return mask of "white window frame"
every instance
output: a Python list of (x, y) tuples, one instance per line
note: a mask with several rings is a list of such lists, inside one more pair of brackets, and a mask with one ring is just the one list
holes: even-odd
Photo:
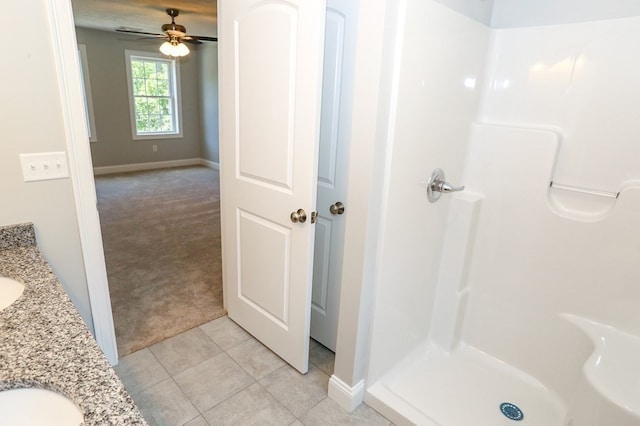
[(92, 95), (87, 56), (86, 45), (82, 44), (78, 44), (78, 50), (80, 62), (80, 74), (83, 91), (83, 95), (85, 106), (85, 110), (87, 122), (88, 134), (90, 142), (97, 142), (98, 139), (96, 129)]
[[(181, 98), (180, 76), (179, 63), (174, 59), (169, 59), (164, 55), (154, 52), (143, 51), (125, 50), (125, 58), (127, 78), (127, 83), (129, 94), (130, 117), (133, 140), (168, 139), (183, 138), (182, 121)], [(170, 83), (174, 92), (173, 101), (173, 107), (175, 123), (177, 128), (172, 132), (142, 133), (138, 134), (135, 117), (135, 105), (133, 89), (133, 84), (131, 68), (131, 59), (137, 59), (161, 61), (169, 63), (170, 67)]]

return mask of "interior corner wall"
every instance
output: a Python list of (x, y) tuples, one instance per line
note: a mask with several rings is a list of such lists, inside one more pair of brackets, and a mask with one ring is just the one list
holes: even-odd
[[(183, 138), (133, 140), (130, 116), (129, 97), (126, 77), (125, 50), (157, 52), (159, 42), (155, 40), (141, 40), (137, 37), (122, 34), (76, 27), (77, 43), (86, 45), (87, 57), (95, 115), (97, 142), (91, 143), (93, 167), (98, 167), (199, 158), (201, 141), (200, 111), (199, 56), (198, 46), (190, 46), (191, 54), (179, 60), (181, 88)], [(153, 145), (157, 145), (157, 152), (153, 151)]]
[(509, 28), (531, 26), (554, 25), (630, 17), (640, 15), (640, 3), (636, 0), (565, 0), (561, 1), (553, 0), (494, 0), (495, 2), (491, 26), (495, 28)]
[(11, 101), (0, 103), (0, 115), (2, 119), (2, 139), (0, 161), (0, 226), (29, 222), (34, 223), (38, 245), (72, 301), (91, 330), (93, 326), (73, 192), (72, 182), (69, 178), (48, 181), (24, 182), (19, 157), (21, 153), (30, 153), (66, 151), (65, 132), (52, 45), (46, 0), (25, 0), (14, 4), (9, 10), (5, 30), (11, 33), (29, 33), (30, 43), (8, 44), (0, 72), (0, 79), (5, 82), (2, 94)]
[(491, 23), (494, 5), (494, 0), (434, 0), (451, 9), (483, 24), (489, 26)]
[(201, 158), (219, 164), (219, 134), (218, 83), (218, 47), (217, 43), (205, 43), (199, 47), (200, 73), (200, 89), (201, 129), (202, 136), (201, 153)]
[(392, 107), (392, 122), (385, 171), (387, 178), (382, 190), (385, 198), (380, 230), (377, 282), (369, 365), (367, 376), (370, 383), (374, 383), (383, 374), (424, 343), (430, 327), (440, 260), (441, 247), (451, 197), (445, 196), (435, 204), (427, 201), (426, 183), (435, 168), (443, 168), (448, 182), (455, 184), (465, 184), (461, 181), (471, 123), (477, 116), (490, 33), (488, 27), (435, 1), (407, 0), (403, 21), (401, 54), (399, 58), (388, 58), (399, 66), (393, 80), (397, 86), (397, 94)]

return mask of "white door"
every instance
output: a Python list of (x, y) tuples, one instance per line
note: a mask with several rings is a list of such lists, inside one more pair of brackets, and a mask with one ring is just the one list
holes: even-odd
[[(314, 231), (311, 213), (315, 210), (325, 7), (325, 1), (293, 0), (218, 0), (219, 56), (221, 200), (223, 278), (226, 307), (231, 318), (302, 373), (307, 372)], [(302, 221), (302, 210), (306, 211), (306, 221)]]
[(317, 198), (318, 217), (316, 226), (311, 321), (311, 337), (335, 352), (336, 346), (340, 287), (341, 280), (346, 208), (344, 204), (347, 194), (349, 141), (351, 117), (353, 64), (355, 45), (354, 35), (356, 15), (353, 2), (346, 2), (342, 0), (328, 0), (325, 30), (324, 63), (321, 118)]

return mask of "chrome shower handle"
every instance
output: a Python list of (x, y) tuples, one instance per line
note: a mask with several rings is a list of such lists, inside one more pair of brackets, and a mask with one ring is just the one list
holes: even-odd
[(442, 193), (458, 192), (464, 190), (465, 186), (460, 186), (456, 187), (445, 181), (445, 174), (443, 170), (438, 168), (433, 171), (431, 178), (427, 184), (427, 196), (429, 201), (433, 202), (437, 201), (440, 197)]
[(440, 182), (437, 191), (445, 193), (461, 191), (465, 189), (465, 185), (461, 186), (455, 187), (450, 184), (451, 183), (445, 182)]

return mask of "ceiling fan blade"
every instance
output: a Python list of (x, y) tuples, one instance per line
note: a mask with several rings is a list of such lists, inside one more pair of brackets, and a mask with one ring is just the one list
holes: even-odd
[(166, 35), (164, 34), (152, 33), (140, 31), (133, 30), (129, 30), (124, 28), (118, 28), (114, 31), (118, 32), (142, 35), (147, 35), (157, 37), (166, 37)]
[(135, 40), (159, 40), (164, 39), (168, 40), (168, 38), (167, 37), (158, 35), (159, 36), (143, 36), (135, 38)]
[(203, 43), (200, 41), (187, 36), (188, 37), (182, 37), (180, 40), (183, 42), (195, 45), (199, 45)]
[(195, 40), (202, 41), (210, 41), (217, 42), (219, 38), (215, 37), (203, 36), (195, 36), (191, 35), (187, 37), (189, 37)]

